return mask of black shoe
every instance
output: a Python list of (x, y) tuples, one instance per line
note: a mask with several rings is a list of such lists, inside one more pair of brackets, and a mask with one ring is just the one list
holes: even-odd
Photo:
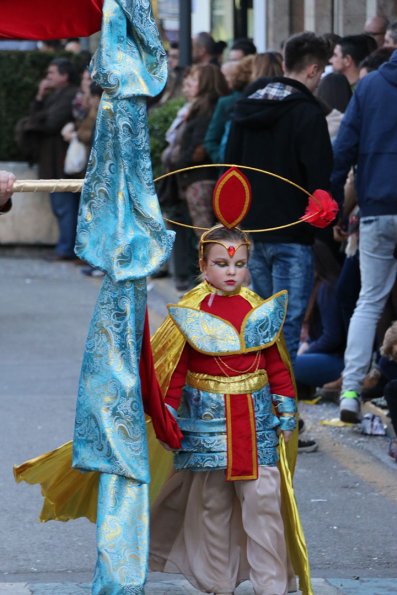
[(177, 291), (187, 291), (189, 288), (189, 281), (187, 280), (176, 279), (175, 282), (175, 287)]
[(317, 451), (318, 447), (317, 441), (310, 439), (305, 440), (300, 438), (298, 440), (298, 452), (300, 453), (304, 452), (309, 453)]
[(152, 279), (158, 279), (165, 278), (169, 276), (169, 273), (167, 269), (161, 269), (155, 273), (154, 272), (151, 276)]
[(87, 276), (97, 278), (105, 276), (105, 272), (98, 268), (94, 267), (91, 267), (87, 268), (81, 269), (81, 273)]
[(49, 253), (44, 256), (44, 260), (48, 261), (49, 262), (53, 262), (66, 261), (73, 262), (77, 260), (77, 258), (75, 255), (71, 256), (63, 254), (58, 254), (54, 252), (55, 253)]

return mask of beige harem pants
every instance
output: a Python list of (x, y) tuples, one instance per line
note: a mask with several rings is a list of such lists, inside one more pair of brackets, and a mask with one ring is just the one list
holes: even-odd
[(259, 467), (259, 479), (252, 481), (225, 482), (225, 471), (197, 472), (185, 471), (175, 473), (165, 485), (152, 512), (151, 524), (150, 569), (182, 573), (197, 588), (208, 593), (232, 593), (240, 582), (249, 578), (253, 586), (255, 595), (285, 595), (287, 591), (287, 557), (281, 509), (280, 482), (278, 467)]

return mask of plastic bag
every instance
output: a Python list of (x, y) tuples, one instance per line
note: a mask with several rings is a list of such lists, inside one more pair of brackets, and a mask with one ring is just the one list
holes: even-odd
[(366, 413), (363, 418), (361, 424), (361, 433), (368, 435), (377, 435), (382, 436), (386, 435), (386, 430), (384, 425), (380, 417), (371, 413)]
[(64, 168), (65, 174), (69, 175), (78, 174), (84, 171), (87, 164), (87, 151), (85, 145), (79, 141), (77, 137), (73, 137), (70, 143), (66, 154)]

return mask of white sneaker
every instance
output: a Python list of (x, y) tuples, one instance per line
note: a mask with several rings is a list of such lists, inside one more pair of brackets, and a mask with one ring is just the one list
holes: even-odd
[(346, 391), (342, 393), (340, 401), (340, 417), (341, 421), (349, 423), (359, 423), (361, 420), (361, 405), (358, 393), (354, 391)]

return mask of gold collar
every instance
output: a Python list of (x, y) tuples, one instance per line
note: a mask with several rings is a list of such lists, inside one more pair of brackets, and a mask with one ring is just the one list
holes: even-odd
[(227, 297), (240, 294), (242, 287), (241, 285), (238, 289), (233, 290), (229, 292), (226, 292), (212, 286), (208, 281), (204, 280), (204, 283), (208, 291), (212, 294)]

